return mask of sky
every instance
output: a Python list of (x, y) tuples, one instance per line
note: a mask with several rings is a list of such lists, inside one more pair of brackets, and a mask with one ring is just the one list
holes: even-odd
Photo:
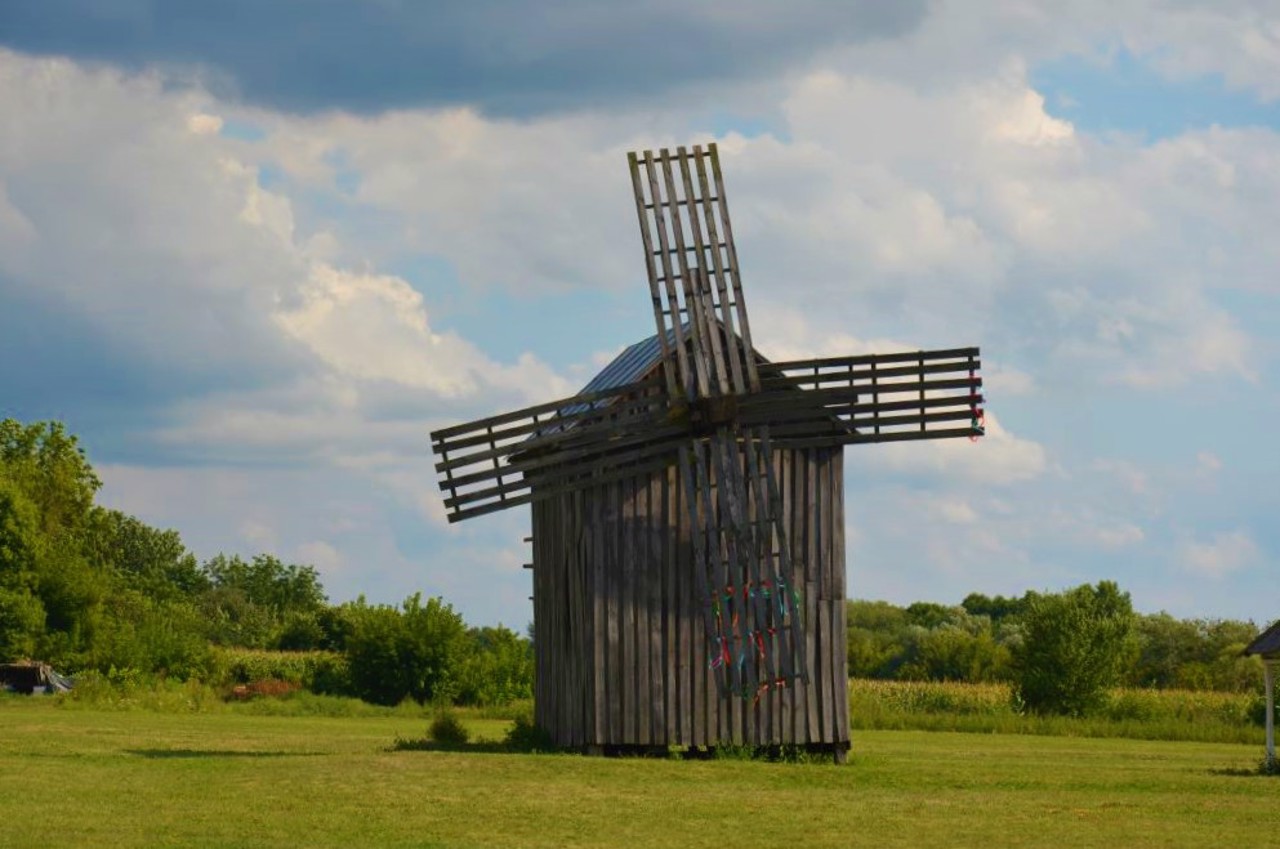
[(397, 603), (413, 592), (443, 596), (471, 622), (523, 628), (531, 616), (525, 507), (449, 526), (433, 475), (431, 429), (574, 393), (621, 348), (654, 332), (625, 155), (630, 149), (718, 142), (757, 349), (772, 359), (970, 345), (983, 347), (988, 433), (984, 439), (846, 448), (848, 589), (852, 597), (956, 604), (971, 591), (1007, 595), (1115, 579), (1141, 611), (1270, 622), (1280, 615), (1280, 456), (1270, 431), (1279, 417), (1280, 234), (1280, 3), (1275, 0), (850, 0), (594, 3), (578, 0), (407, 3), (390, 0), (227, 1), (47, 0), (0, 4), (0, 417), (63, 421), (81, 440), (104, 483), (99, 501), (179, 533), (196, 555), (268, 553), (317, 568), (331, 599)]

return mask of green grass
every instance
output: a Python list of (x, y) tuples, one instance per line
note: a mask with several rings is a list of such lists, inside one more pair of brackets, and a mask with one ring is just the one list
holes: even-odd
[(853, 679), (849, 682), (851, 727), (856, 730), (917, 730), (1190, 741), (1247, 743), (1260, 739), (1261, 696), (1253, 694), (1143, 689), (1114, 689), (1098, 714), (1085, 717), (1036, 716), (1017, 709), (1009, 685), (883, 681)]
[[(502, 755), (483, 745), (464, 751), (392, 751), (394, 738), (423, 736), (429, 720), (419, 716), (261, 716), (236, 710), (187, 713), (62, 708), (52, 699), (4, 698), (0, 700), (0, 844), (19, 846), (653, 846), (961, 847), (966, 846), (1190, 846), (1266, 844), (1272, 834), (1280, 780), (1250, 774), (1261, 755), (1261, 732), (1251, 745), (900, 731), (856, 731), (850, 767), (726, 760), (598, 759), (567, 755)], [(462, 713), (473, 737), (481, 742), (499, 740), (509, 723)]]

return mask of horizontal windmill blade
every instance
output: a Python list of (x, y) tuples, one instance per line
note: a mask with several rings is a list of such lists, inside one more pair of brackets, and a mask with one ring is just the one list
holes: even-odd
[(745, 424), (770, 424), (775, 443), (786, 447), (817, 446), (980, 436), (984, 434), (979, 348), (964, 348), (793, 361), (763, 365), (762, 392), (742, 399), (739, 414)]
[(674, 444), (688, 433), (683, 422), (671, 422), (672, 410), (656, 378), (551, 402), (435, 431), (431, 435), (440, 487), (450, 523), (534, 501), (533, 484), (538, 483), (537, 498), (552, 496), (587, 479), (598, 480), (613, 479), (668, 465), (673, 459)]

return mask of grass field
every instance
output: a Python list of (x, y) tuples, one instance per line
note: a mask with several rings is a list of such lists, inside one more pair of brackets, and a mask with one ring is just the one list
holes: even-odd
[[(280, 717), (225, 713), (69, 710), (40, 699), (0, 698), (0, 845), (151, 846), (782, 846), (1167, 846), (1273, 845), (1280, 780), (1248, 774), (1261, 756), (1259, 745), (901, 731), (856, 731), (850, 766), (646, 759), (597, 759), (574, 756), (388, 750), (396, 737), (421, 737), (426, 722), (408, 717)], [(507, 723), (472, 719), (472, 733), (497, 740)]]

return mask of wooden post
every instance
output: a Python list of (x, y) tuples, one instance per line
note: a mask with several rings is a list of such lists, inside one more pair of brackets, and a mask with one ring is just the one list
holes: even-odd
[(1274, 716), (1274, 666), (1278, 659), (1273, 658), (1265, 658), (1264, 663), (1264, 676), (1266, 695), (1266, 755), (1268, 766), (1273, 765), (1275, 761)]

